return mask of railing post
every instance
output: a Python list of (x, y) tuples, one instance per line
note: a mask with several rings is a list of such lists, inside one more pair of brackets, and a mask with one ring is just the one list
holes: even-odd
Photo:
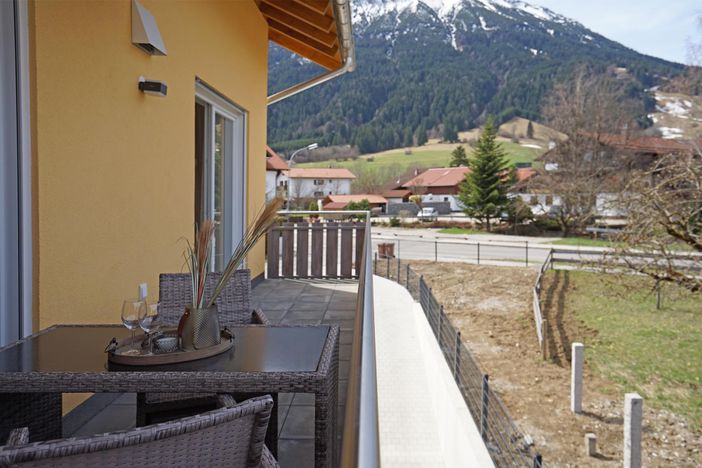
[[(461, 332), (457, 330), (456, 335), (455, 349), (454, 358), (454, 377), (458, 385), (460, 381), (459, 377), (460, 363), (460, 353), (462, 341), (461, 338)], [(460, 390), (460, 383), (459, 388)]]
[(441, 348), (441, 328), (443, 319), (444, 311), (444, 306), (440, 305), (437, 323), (437, 330), (436, 332), (437, 340)]
[(438, 243), (435, 239), (434, 245), (435, 249), (435, 262), (439, 261), (438, 260)]
[(374, 254), (374, 274), (378, 275), (377, 274), (377, 268), (378, 258), (378, 254), (376, 251)]
[(386, 256), (386, 278), (390, 279), (390, 256)]
[(554, 261), (553, 254), (553, 250), (552, 248), (549, 254), (549, 265), (551, 270), (553, 270), (553, 265)]
[(408, 263), (406, 266), (406, 276), (405, 287), (409, 292), (409, 285), (410, 267)]
[(480, 242), (478, 242), (477, 245), (477, 264), (480, 265)]
[(525, 266), (528, 267), (529, 265), (529, 243), (530, 242), (526, 241), (525, 256)]
[(401, 284), (401, 262), (398, 255), (397, 264), (397, 275), (396, 282), (399, 284)]
[(485, 441), (487, 440), (488, 424), (488, 416), (489, 394), (489, 375), (484, 373), (482, 383), (482, 389), (480, 427), (481, 435)]

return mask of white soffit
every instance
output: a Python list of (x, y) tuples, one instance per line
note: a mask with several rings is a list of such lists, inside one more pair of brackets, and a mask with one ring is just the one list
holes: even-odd
[(151, 13), (140, 3), (136, 0), (132, 0), (132, 43), (150, 55), (168, 55), (155, 19)]

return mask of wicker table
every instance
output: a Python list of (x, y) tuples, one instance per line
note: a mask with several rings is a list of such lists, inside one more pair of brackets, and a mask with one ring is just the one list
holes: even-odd
[(217, 356), (193, 362), (145, 368), (118, 368), (108, 364), (103, 349), (112, 337), (126, 337), (129, 333), (124, 327), (109, 325), (62, 325), (54, 326), (0, 349), (0, 440), (5, 440), (11, 428), (28, 426), (35, 441), (61, 437), (61, 393), (81, 392), (135, 393), (144, 392), (173, 393), (277, 393), (282, 392), (315, 393), (315, 467), (332, 466), (337, 458), (336, 416), (338, 392), (338, 326), (246, 326), (234, 328), (235, 344), (232, 350)]

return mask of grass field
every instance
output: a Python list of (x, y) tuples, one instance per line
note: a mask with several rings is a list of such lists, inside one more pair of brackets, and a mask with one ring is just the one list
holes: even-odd
[(590, 329), (596, 330), (596, 335), (586, 345), (586, 361), (594, 371), (619, 384), (628, 392), (637, 391), (644, 397), (646, 405), (665, 409), (687, 417), (697, 430), (702, 430), (702, 319), (701, 296), (669, 285), (662, 289), (662, 310), (656, 310), (656, 298), (652, 291), (652, 281), (646, 278), (629, 276), (622, 278), (583, 272), (569, 272), (570, 285), (567, 292), (567, 308)]
[(467, 228), (453, 227), (451, 228), (440, 229), (437, 233), (444, 234), (470, 235), (477, 234), (484, 234), (487, 232), (479, 230)]
[[(449, 163), (452, 150), (459, 145), (451, 145), (437, 144), (413, 149), (412, 154), (406, 155), (402, 149), (361, 156), (358, 160), (340, 161), (336, 160), (297, 164), (296, 167), (327, 167), (331, 166), (348, 168), (353, 172), (355, 168), (362, 167), (369, 168), (395, 167), (400, 171), (416, 168), (446, 167)], [(520, 162), (532, 162), (544, 152), (535, 148), (529, 148), (505, 140), (502, 144), (508, 155), (509, 164)], [(468, 153), (470, 158), (471, 150), (467, 148)]]

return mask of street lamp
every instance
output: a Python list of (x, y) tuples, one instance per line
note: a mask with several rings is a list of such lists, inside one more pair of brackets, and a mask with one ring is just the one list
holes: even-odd
[[(292, 169), (294, 157), (300, 152), (305, 150), (310, 151), (316, 149), (319, 145), (315, 142), (294, 151), (290, 157), (288, 161), (289, 168)], [(290, 210), (291, 188), (291, 184), (292, 180), (289, 176), (288, 180), (287, 209)]]
[(293, 158), (300, 152), (306, 150), (310, 151), (315, 149), (319, 146), (316, 142), (311, 144), (297, 150), (293, 152), (288, 161), (289, 164), (292, 169)]

